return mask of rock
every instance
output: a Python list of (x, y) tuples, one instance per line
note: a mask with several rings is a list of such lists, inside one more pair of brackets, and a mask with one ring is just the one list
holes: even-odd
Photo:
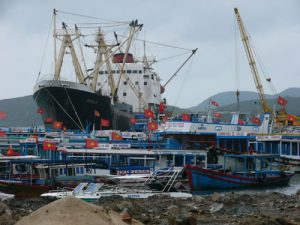
[(224, 205), (222, 204), (224, 203), (215, 203), (211, 205), (209, 210), (210, 210), (211, 213), (214, 213), (222, 209)]
[(216, 202), (221, 199), (221, 195), (219, 193), (215, 192), (214, 192), (211, 197), (212, 201)]
[(180, 214), (175, 215), (177, 216), (170, 216), (168, 219), (169, 225), (197, 225), (197, 220), (195, 216), (191, 214), (186, 215)]
[(122, 221), (127, 222), (125, 223), (131, 224), (132, 218), (130, 214), (126, 211), (124, 212), (123, 212), (120, 214), (121, 216)]
[(6, 204), (2, 202), (0, 202), (0, 225), (11, 225), (15, 224), (15, 222), (12, 216), (12, 214), (10, 210)]
[(146, 224), (151, 221), (151, 220), (150, 216), (144, 213), (143, 213), (139, 216), (139, 220), (143, 223)]
[(194, 195), (196, 196), (193, 196), (193, 198), (196, 204), (197, 203), (201, 203), (205, 201), (206, 200), (202, 197), (198, 195)]

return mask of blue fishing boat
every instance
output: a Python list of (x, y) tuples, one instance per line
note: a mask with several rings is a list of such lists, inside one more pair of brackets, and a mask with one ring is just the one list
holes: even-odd
[(280, 157), (279, 155), (267, 154), (228, 154), (224, 156), (224, 161), (223, 168), (218, 170), (209, 169), (187, 164), (185, 168), (188, 177), (190, 186), (192, 191), (196, 191), (216, 189), (248, 188), (253, 188), (269, 186), (287, 185), (294, 174), (294, 172), (280, 170), (280, 164), (275, 159)]

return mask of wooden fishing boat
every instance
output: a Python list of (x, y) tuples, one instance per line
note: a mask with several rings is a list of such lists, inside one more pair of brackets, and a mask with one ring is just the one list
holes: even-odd
[(192, 191), (197, 191), (215, 189), (249, 188), (255, 188), (269, 186), (287, 185), (295, 172), (279, 170), (274, 168), (281, 166), (274, 160), (279, 157), (279, 155), (265, 154), (258, 154), (254, 155), (250, 154), (243, 154), (239, 155), (235, 154), (224, 155), (224, 164), (222, 170), (214, 170), (198, 167), (200, 166), (188, 165), (185, 167), (189, 181), (190, 186)]

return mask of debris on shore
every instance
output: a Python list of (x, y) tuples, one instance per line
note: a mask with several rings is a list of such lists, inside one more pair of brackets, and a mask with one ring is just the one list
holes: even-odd
[(87, 203), (77, 199), (71, 198), (66, 198), (52, 202), (54, 200), (47, 200), (39, 198), (20, 201), (11, 199), (0, 202), (0, 225), (7, 225), (15, 224), (19, 225), (36, 224), (44, 225), (49, 224), (53, 225), (68, 224), (114, 224), (112, 221), (119, 221), (115, 224), (135, 224), (158, 225), (188, 225), (205, 224), (209, 225), (234, 224), (238, 225), (245, 224), (253, 224), (264, 225), (268, 224), (281, 225), (293, 225), (300, 224), (300, 190), (295, 195), (286, 195), (279, 193), (242, 194), (233, 192), (224, 194), (215, 193), (211, 195), (200, 196), (195, 194), (192, 199), (177, 199), (166, 197), (152, 197), (148, 199), (126, 199), (116, 196), (102, 198), (96, 203)]

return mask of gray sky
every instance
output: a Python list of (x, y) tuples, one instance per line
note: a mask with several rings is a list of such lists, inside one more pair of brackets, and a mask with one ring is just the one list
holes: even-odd
[[(0, 0), (0, 25), (1, 29), (0, 38), (0, 66), (1, 70), (0, 99), (18, 97), (32, 94), (40, 67), (44, 48), (51, 20), (53, 8), (61, 10), (114, 20), (128, 21), (133, 19), (137, 19), (144, 24), (143, 32), (147, 40), (160, 42), (191, 49), (198, 48), (197, 54), (190, 62), (167, 87), (165, 94), (169, 104), (181, 107), (190, 107), (196, 105), (210, 96), (225, 91), (230, 91), (238, 89), (244, 91), (256, 91), (244, 51), (238, 35), (239, 57), (239, 76), (235, 71), (236, 66), (235, 41), (235, 20), (233, 8), (238, 7), (243, 20), (254, 45), (267, 72), (267, 76), (271, 77), (277, 93), (291, 87), (299, 87), (300, 81), (300, 0), (183, 0), (84, 0), (51, 0), (47, 1), (33, 0)], [(170, 63), (156, 67), (164, 83), (180, 65)], [(266, 93), (272, 94), (271, 89), (263, 82)], [(262, 72), (261, 79), (265, 80)]]

